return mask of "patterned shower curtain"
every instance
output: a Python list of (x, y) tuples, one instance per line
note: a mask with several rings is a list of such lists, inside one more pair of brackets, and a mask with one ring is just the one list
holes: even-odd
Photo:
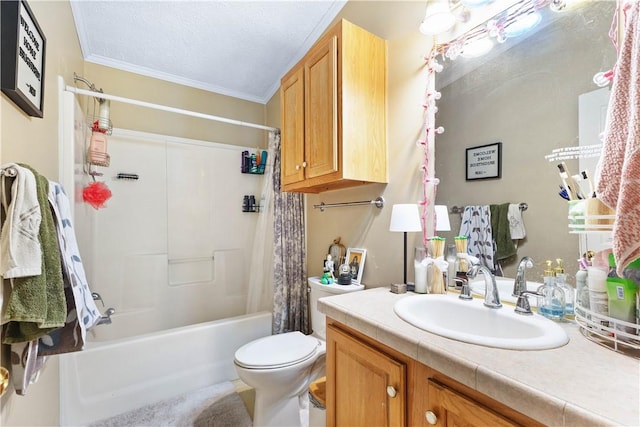
[(274, 198), (274, 305), (272, 330), (274, 334), (293, 331), (300, 331), (306, 334), (310, 333), (309, 310), (307, 286), (305, 236), (304, 211), (304, 201), (302, 193), (291, 193), (281, 192), (280, 173), (280, 133), (275, 135), (273, 176)]

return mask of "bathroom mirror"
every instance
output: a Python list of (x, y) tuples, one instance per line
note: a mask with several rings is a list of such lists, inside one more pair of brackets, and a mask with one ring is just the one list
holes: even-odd
[[(451, 206), (481, 205), (525, 202), (529, 208), (522, 214), (528, 237), (518, 242), (518, 254), (502, 262), (506, 277), (514, 277), (517, 262), (523, 255), (531, 256), (537, 262), (531, 280), (539, 279), (545, 259), (563, 258), (569, 274), (576, 273), (579, 254), (578, 235), (569, 233), (567, 222), (567, 202), (558, 195), (560, 179), (556, 162), (550, 162), (544, 157), (555, 149), (579, 145), (580, 122), (595, 123), (602, 129), (606, 112), (607, 89), (601, 89), (592, 82), (596, 73), (609, 70), (615, 65), (616, 51), (608, 35), (617, 3), (610, 1), (582, 2), (573, 9), (557, 13), (546, 9), (541, 23), (531, 32), (507, 41), (486, 56), (474, 59), (459, 57), (455, 61), (443, 60), (444, 70), (436, 75), (436, 86), (443, 94), (437, 104), (436, 125), (445, 127), (445, 132), (435, 138), (435, 174), (440, 180), (435, 203)], [(465, 149), (498, 142), (502, 142), (502, 174), (500, 179), (465, 181)], [(604, 103), (590, 113), (579, 103), (593, 91), (604, 91)], [(452, 232), (446, 237), (451, 238), (459, 232), (460, 214), (450, 214)], [(579, 172), (578, 160), (566, 160), (572, 175)]]

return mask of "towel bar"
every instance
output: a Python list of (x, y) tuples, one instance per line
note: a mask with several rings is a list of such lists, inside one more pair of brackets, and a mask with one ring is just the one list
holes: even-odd
[[(450, 212), (450, 213), (455, 214), (462, 214), (464, 211), (465, 207), (460, 207), (455, 205), (451, 207)], [(520, 211), (526, 211), (528, 208), (528, 204), (524, 202), (523, 202), (519, 204), (519, 207)]]

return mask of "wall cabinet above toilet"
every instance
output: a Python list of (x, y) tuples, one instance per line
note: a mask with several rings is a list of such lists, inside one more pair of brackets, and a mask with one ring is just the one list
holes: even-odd
[(388, 182), (386, 127), (386, 41), (375, 36), (343, 19), (332, 28), (316, 43), (302, 60), (282, 78), (280, 91), (282, 130), (281, 155), (281, 179), (283, 191), (319, 193), (323, 191), (372, 183), (384, 183)]

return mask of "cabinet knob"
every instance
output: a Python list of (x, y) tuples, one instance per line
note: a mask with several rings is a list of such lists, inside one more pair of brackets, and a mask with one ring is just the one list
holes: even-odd
[(300, 168), (300, 165), (296, 165), (295, 168), (295, 170), (300, 170), (301, 166)]
[(429, 425), (436, 425), (438, 420), (436, 414), (432, 411), (427, 411), (425, 414), (426, 419)]
[(302, 167), (305, 168), (307, 167), (307, 163), (305, 160), (302, 164)]
[(387, 388), (387, 392), (388, 396), (392, 398), (396, 397), (397, 393), (396, 389), (392, 386), (388, 386)]

